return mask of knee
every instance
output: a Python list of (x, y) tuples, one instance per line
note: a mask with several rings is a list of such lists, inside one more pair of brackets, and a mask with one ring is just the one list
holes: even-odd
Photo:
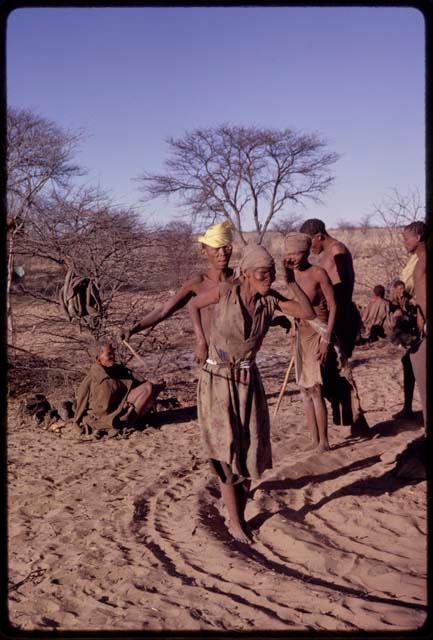
[(153, 386), (150, 382), (146, 381), (141, 384), (137, 389), (141, 397), (144, 396), (148, 396), (152, 393), (153, 387)]
[(147, 381), (145, 382), (144, 382), (142, 386), (143, 390), (143, 393), (147, 394), (145, 395), (149, 395), (153, 392), (154, 388), (154, 385), (151, 383)]

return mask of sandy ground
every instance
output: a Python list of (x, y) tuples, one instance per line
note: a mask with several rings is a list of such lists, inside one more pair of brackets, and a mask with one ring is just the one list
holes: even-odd
[[(350, 439), (347, 429), (330, 425), (331, 452), (321, 454), (305, 451), (307, 443), (301, 399), (292, 381), (272, 428), (274, 466), (255, 486), (246, 514), (257, 540), (251, 547), (230, 541), (224, 527), (217, 486), (200, 451), (199, 429), (195, 420), (194, 373), (190, 367), (171, 380), (183, 407), (158, 416), (160, 424), (121, 440), (85, 441), (66, 430), (60, 435), (43, 430), (20, 418), (16, 404), (10, 404), (8, 432), (9, 604), (10, 623), (19, 629), (96, 630), (212, 630), (251, 631), (272, 630), (393, 631), (421, 628), (426, 618), (426, 481), (396, 476), (396, 456), (423, 433), (422, 420), (394, 421), (390, 416), (401, 407), (402, 392), (401, 351), (388, 344), (354, 352), (354, 372), (372, 435), (371, 439)], [(288, 361), (275, 336), (266, 339), (259, 361), (272, 413)]]

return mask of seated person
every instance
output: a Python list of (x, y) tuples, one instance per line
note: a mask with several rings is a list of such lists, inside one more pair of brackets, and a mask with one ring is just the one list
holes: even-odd
[(135, 379), (131, 371), (122, 365), (116, 364), (113, 346), (108, 342), (104, 342), (97, 345), (97, 355), (96, 360), (80, 385), (76, 395), (76, 410), (74, 416), (74, 421), (82, 433), (87, 433), (107, 431), (110, 435), (114, 435), (121, 428), (135, 426), (138, 420), (148, 411), (164, 385), (150, 383), (149, 381), (141, 382)]
[(393, 284), (391, 292), (391, 298), (389, 306), (390, 311), (389, 320), (389, 329), (388, 334), (392, 342), (406, 347), (410, 347), (418, 341), (418, 330), (416, 320), (416, 306), (413, 300), (405, 289), (405, 283), (401, 280), (396, 280)]
[(362, 315), (361, 342), (373, 342), (385, 337), (385, 330), (384, 326), (389, 314), (389, 301), (385, 299), (385, 288), (381, 285), (376, 285), (373, 290), (373, 296), (368, 303)]
[(414, 306), (412, 298), (406, 289), (403, 281), (397, 278), (392, 285), (390, 301), (390, 309), (391, 313), (399, 309), (403, 311), (407, 311), (409, 307)]

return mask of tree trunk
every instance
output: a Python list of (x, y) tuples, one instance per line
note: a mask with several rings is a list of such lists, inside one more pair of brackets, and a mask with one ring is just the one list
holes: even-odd
[(7, 305), (7, 323), (8, 339), (8, 343), (14, 347), (15, 343), (15, 335), (14, 326), (12, 305), (11, 298), (11, 293), (13, 276), (14, 260), (14, 232), (12, 231), (10, 235), (9, 244), (8, 264), (6, 301)]

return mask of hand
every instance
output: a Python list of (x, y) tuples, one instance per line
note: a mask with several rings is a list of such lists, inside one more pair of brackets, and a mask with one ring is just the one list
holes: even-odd
[(328, 340), (321, 338), (319, 348), (319, 356), (320, 364), (322, 365), (324, 364), (329, 350), (330, 344)]
[(194, 362), (200, 364), (204, 364), (207, 358), (208, 354), (208, 347), (207, 343), (205, 341), (197, 343), (195, 350), (194, 357)]
[(403, 314), (401, 309), (398, 309), (394, 311), (393, 316), (395, 318), (401, 317)]
[(122, 327), (119, 331), (119, 337), (120, 341), (129, 341), (131, 336), (131, 330), (130, 328)]
[(286, 282), (289, 284), (295, 282), (293, 267), (291, 260), (287, 259), (283, 259), (283, 264), (285, 272)]

